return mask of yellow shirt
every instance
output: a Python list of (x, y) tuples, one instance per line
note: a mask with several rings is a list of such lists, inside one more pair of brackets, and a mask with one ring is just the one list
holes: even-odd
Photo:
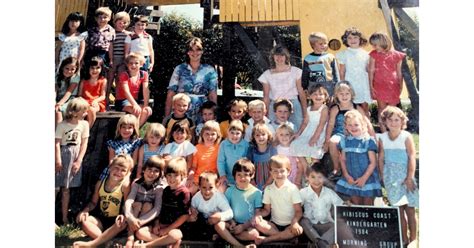
[(114, 188), (112, 192), (107, 192), (105, 189), (106, 180), (108, 180), (108, 176), (106, 179), (102, 180), (101, 185), (99, 191), (99, 201), (100, 209), (104, 217), (115, 217), (119, 215), (121, 206), (121, 203), (123, 199), (122, 185), (124, 181), (123, 179), (118, 186)]

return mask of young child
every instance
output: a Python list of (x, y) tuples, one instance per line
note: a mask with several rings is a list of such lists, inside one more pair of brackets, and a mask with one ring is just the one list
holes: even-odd
[[(219, 191), (224, 192), (229, 185), (235, 184), (235, 180), (232, 173), (234, 165), (238, 159), (246, 156), (249, 147), (249, 143), (243, 139), (242, 135), (244, 131), (243, 123), (239, 120), (232, 120), (227, 130), (227, 139), (221, 142), (219, 147), (217, 163), (219, 178)], [(253, 172), (252, 175), (253, 178)]]
[(193, 159), (193, 155), (196, 151), (196, 147), (190, 142), (192, 135), (190, 130), (186, 122), (176, 122), (171, 129), (170, 133), (167, 137), (168, 143), (163, 150), (162, 154), (165, 157), (169, 155), (172, 158), (179, 157), (184, 157), (187, 163), (187, 170), (191, 168), (192, 163)]
[(276, 130), (276, 136), (275, 141), (277, 154), (284, 155), (290, 160), (291, 168), (290, 172), (288, 176), (288, 180), (294, 184), (300, 189), (302, 185), (302, 178), (304, 170), (303, 163), (299, 162), (296, 156), (294, 156), (291, 150), (291, 144), (294, 134), (293, 129), (286, 124), (281, 124)]
[(174, 95), (172, 99), (172, 104), (173, 112), (163, 120), (164, 127), (165, 125), (167, 137), (170, 133), (171, 129), (177, 121), (178, 122), (183, 122), (187, 123), (190, 129), (194, 129), (194, 124), (193, 120), (186, 115), (187, 110), (188, 110), (191, 99), (186, 94), (182, 93), (177, 93), (179, 94)]
[(324, 150), (329, 151), (333, 165), (333, 169), (327, 178), (331, 180), (339, 178), (341, 176), (340, 165), (340, 152), (337, 146), (339, 142), (344, 136), (344, 117), (345, 113), (351, 110), (357, 110), (365, 116), (366, 129), (371, 136), (375, 138), (375, 133), (368, 117), (366, 116), (362, 107), (354, 104), (353, 99), (355, 94), (350, 83), (346, 81), (341, 81), (336, 84), (335, 91), (335, 104), (331, 108), (329, 112), (329, 119), (326, 131)]
[(108, 71), (108, 75), (107, 77), (108, 83), (106, 95), (107, 106), (108, 105), (111, 92), (112, 85), (118, 81), (118, 75), (122, 72), (126, 71), (127, 68), (124, 62), (125, 56), (124, 46), (125, 48), (125, 39), (131, 32), (126, 30), (130, 22), (130, 17), (128, 13), (124, 11), (122, 11), (115, 14), (113, 20), (115, 32), (115, 39), (110, 43), (109, 52), (109, 58), (111, 58), (109, 63), (110, 67)]
[(133, 18), (134, 26), (133, 32), (128, 35), (125, 40), (125, 54), (126, 56), (131, 52), (141, 53), (145, 58), (145, 62), (140, 69), (149, 73), (153, 71), (154, 59), (153, 40), (152, 36), (145, 31), (146, 27), (148, 24), (148, 17), (143, 15), (138, 15)]
[(322, 84), (328, 92), (331, 99), (327, 102), (332, 102), (332, 98), (334, 90), (335, 83), (339, 81), (338, 63), (334, 55), (327, 53), (328, 45), (328, 38), (323, 32), (314, 32), (309, 35), (309, 42), (313, 50), (313, 52), (305, 56), (303, 61), (302, 84), (303, 89), (307, 90), (310, 85), (315, 84)]
[[(293, 131), (297, 130), (292, 122), (289, 121), (290, 114), (293, 112), (293, 105), (290, 100), (284, 99), (276, 99), (273, 104), (274, 118), (272, 119), (270, 123), (274, 130), (276, 130), (279, 126), (284, 124), (289, 126)], [(301, 127), (301, 122), (300, 125)]]
[(56, 105), (55, 103), (55, 126), (63, 120), (63, 114), (66, 110), (67, 107), (70, 100), (77, 96), (78, 89), (78, 85), (80, 81), (79, 70), (79, 62), (76, 58), (72, 57), (66, 57), (61, 63), (56, 74), (55, 79)]
[(370, 116), (369, 105), (372, 102), (369, 84), (368, 73), (369, 56), (366, 50), (361, 48), (367, 44), (367, 40), (358, 28), (352, 27), (345, 30), (344, 34), (340, 37), (347, 49), (337, 53), (336, 57), (339, 63), (339, 69), (341, 81), (346, 80), (350, 82), (355, 92), (354, 103), (361, 105), (366, 115)]
[(191, 203), (191, 212), (190, 219), (193, 230), (199, 230), (199, 232), (194, 239), (207, 241), (217, 239), (212, 234), (216, 232), (225, 240), (234, 246), (243, 247), (243, 246), (239, 241), (234, 238), (228, 229), (226, 229), (226, 222), (233, 218), (233, 212), (224, 194), (218, 191), (217, 192), (216, 184), (218, 180), (217, 174), (210, 172), (204, 172), (199, 177), (199, 187), (200, 191), (193, 196)]
[(82, 230), (93, 240), (87, 242), (81, 241), (74, 242), (74, 247), (95, 247), (111, 239), (127, 227), (124, 216), (120, 214), (122, 202), (127, 198), (130, 191), (129, 181), (125, 179), (133, 165), (133, 160), (129, 155), (121, 154), (113, 158), (110, 168), (110, 174), (104, 179), (100, 180), (96, 183), (92, 198), (90, 202), (86, 206), (77, 216), (76, 221), (80, 225)]
[[(280, 155), (271, 156), (270, 165), (270, 172), (274, 182), (265, 189), (263, 196), (263, 207), (259, 213), (254, 217), (255, 221), (255, 226), (258, 231), (269, 236), (259, 236), (254, 240), (257, 245), (274, 241), (289, 240), (302, 234), (304, 229), (298, 224), (303, 214), (301, 204), (302, 201), (297, 187), (287, 179), (291, 169), (290, 161), (286, 156)], [(263, 218), (271, 214), (271, 221), (264, 220)]]
[(139, 247), (153, 247), (167, 245), (171, 245), (176, 248), (180, 247), (181, 238), (183, 238), (183, 234), (190, 235), (184, 231), (187, 228), (185, 223), (189, 217), (189, 211), (191, 198), (191, 194), (183, 183), (182, 183), (187, 174), (185, 158), (177, 157), (170, 160), (168, 164), (165, 168), (165, 176), (169, 185), (163, 190), (161, 210), (159, 216), (154, 222), (153, 226), (147, 226), (140, 229), (136, 232), (137, 238), (146, 241), (147, 243), (136, 246)]
[(376, 158), (377, 147), (374, 138), (370, 137), (367, 131), (366, 116), (357, 110), (350, 110), (344, 116), (345, 131), (349, 134), (340, 140), (338, 147), (341, 151), (341, 168), (343, 177), (337, 181), (335, 189), (338, 192), (350, 196), (351, 202), (357, 205), (373, 205), (374, 198), (382, 195), (381, 187), (377, 169)]
[(62, 203), (61, 208), (63, 224), (68, 224), (68, 214), (70, 194), (69, 188), (79, 187), (81, 185), (82, 171), (82, 162), (87, 149), (87, 145), (89, 134), (89, 126), (86, 121), (82, 120), (84, 115), (87, 110), (88, 106), (87, 102), (83, 99), (79, 97), (71, 101), (66, 110), (65, 120), (59, 123), (56, 128), (55, 137), (55, 179), (56, 195), (60, 189), (62, 192)]
[(103, 67), (103, 60), (99, 57), (93, 57), (90, 62), (86, 63), (85, 69), (82, 80), (80, 85), (78, 94), (82, 97), (89, 103), (89, 107), (87, 111), (87, 119), (89, 123), (89, 126), (91, 129), (96, 119), (96, 112), (105, 112), (106, 108), (105, 101), (107, 84), (107, 80), (104, 76)]
[(95, 19), (96, 23), (87, 30), (86, 48), (84, 57), (84, 61), (89, 61), (93, 57), (98, 56), (102, 58), (106, 67), (108, 68), (110, 58), (109, 57), (109, 49), (111, 44), (115, 38), (115, 29), (107, 23), (110, 21), (112, 13), (111, 9), (107, 7), (99, 7), (95, 12)]
[(143, 125), (152, 113), (152, 109), (148, 106), (149, 102), (149, 95), (150, 93), (148, 85), (148, 72), (140, 70), (140, 66), (144, 63), (144, 57), (138, 53), (129, 53), (125, 59), (128, 70), (119, 74), (119, 81), (117, 85), (115, 106), (118, 111), (123, 111), (135, 115), (139, 120), (139, 126)]
[(193, 157), (192, 165), (189, 172), (186, 185), (190, 191), (193, 196), (198, 189), (199, 185), (198, 183), (200, 174), (204, 172), (208, 172), (217, 173), (217, 161), (219, 146), (221, 139), (221, 133), (219, 125), (216, 121), (210, 120), (205, 123), (203, 128), (199, 137), (199, 144), (196, 145), (196, 152)]
[(144, 144), (139, 148), (138, 153), (137, 177), (137, 178), (141, 177), (142, 170), (142, 166), (151, 156), (156, 155), (161, 155), (164, 149), (165, 129), (163, 125), (159, 123), (150, 123), (147, 127), (145, 131), (144, 140), (143, 139)]
[(62, 27), (61, 32), (58, 36), (60, 43), (56, 48), (56, 66), (61, 64), (64, 59), (68, 57), (73, 57), (77, 59), (79, 64), (81, 64), (84, 53), (85, 45), (85, 37), (87, 33), (83, 31), (85, 31), (85, 24), (83, 15), (79, 12), (71, 12), (67, 17)]
[(260, 236), (259, 232), (254, 228), (252, 223), (255, 215), (256, 215), (262, 206), (262, 192), (250, 183), (255, 174), (255, 168), (251, 161), (245, 158), (241, 158), (234, 163), (232, 170), (232, 174), (235, 179), (235, 184), (233, 184), (225, 191), (225, 195), (233, 212), (234, 216), (227, 228), (237, 239), (246, 241), (253, 240)]
[[(263, 99), (268, 109), (276, 100), (282, 98), (287, 99), (293, 104), (293, 113), (290, 112), (292, 121), (298, 129), (303, 121), (305, 115), (304, 110), (306, 109), (307, 105), (306, 95), (301, 84), (302, 71), (300, 68), (290, 65), (290, 54), (287, 48), (277, 44), (270, 52), (270, 69), (266, 70), (257, 80), (263, 84)], [(276, 119), (273, 112), (269, 110), (269, 118), (272, 120)]]
[(193, 136), (197, 138), (200, 137), (200, 134), (205, 122), (209, 121), (210, 120), (216, 120), (216, 114), (217, 104), (211, 101), (205, 101), (201, 106), (199, 112), (203, 121), (203, 122), (198, 124), (195, 129), (195, 136)]
[[(417, 235), (417, 227), (415, 213), (415, 208), (418, 208), (418, 191), (415, 179), (416, 161), (416, 153), (415, 146), (412, 135), (405, 130), (408, 119), (403, 111), (397, 107), (387, 106), (384, 110), (381, 115), (382, 122), (386, 127), (388, 131), (380, 135), (378, 143), (379, 147), (379, 152), (378, 157), (380, 172), (389, 201), (392, 206), (398, 206), (400, 209), (403, 243), (407, 244), (416, 239)], [(410, 235), (409, 238), (407, 232), (407, 224)]]
[(305, 234), (317, 247), (324, 248), (328, 248), (335, 243), (334, 227), (334, 220), (331, 215), (334, 205), (342, 205), (343, 201), (333, 190), (325, 186), (324, 185), (325, 178), (321, 162), (316, 162), (306, 170), (306, 181), (308, 182), (308, 186), (300, 190), (300, 194), (304, 211), (304, 215), (300, 222), (301, 225)]
[(227, 138), (227, 134), (226, 130), (228, 130), (229, 125), (232, 120), (238, 120), (242, 121), (244, 127), (244, 131), (247, 127), (247, 124), (243, 122), (243, 117), (246, 115), (247, 111), (247, 103), (240, 99), (236, 98), (232, 100), (228, 104), (227, 108), (227, 112), (230, 117), (230, 120), (226, 120), (221, 122), (220, 124), (220, 128), (223, 132), (223, 139)]
[(307, 117), (295, 136), (295, 140), (291, 143), (290, 148), (291, 153), (298, 157), (298, 161), (302, 164), (303, 170), (302, 175), (308, 166), (306, 158), (310, 157), (313, 163), (319, 161), (323, 156), (325, 152), (323, 148), (328, 117), (328, 108), (326, 104), (329, 98), (329, 94), (323, 85), (319, 84), (314, 84), (309, 87), (308, 92), (312, 104), (307, 109)]
[(267, 111), (265, 103), (261, 100), (257, 99), (250, 102), (249, 103), (249, 114), (251, 118), (248, 121), (248, 125), (245, 130), (245, 140), (249, 142), (250, 142), (253, 136), (252, 135), (252, 131), (255, 124), (260, 123), (267, 125), (269, 129), (273, 136), (275, 134), (275, 130), (274, 129), (270, 124), (270, 120), (265, 116)]
[[(396, 106), (400, 101), (400, 96), (403, 86), (403, 80), (401, 66), (402, 68), (402, 62), (406, 55), (404, 53), (397, 51), (392, 48), (392, 42), (387, 34), (378, 32), (376, 32), (370, 36), (369, 41), (374, 50), (369, 53), (370, 58), (369, 63), (369, 80), (372, 97), (373, 99), (377, 100), (378, 120), (381, 124), (381, 113), (387, 105)], [(380, 125), (382, 133), (386, 131), (386, 130), (384, 125)]]
[(262, 190), (273, 181), (270, 175), (270, 171), (269, 167), (270, 163), (270, 159), (273, 155), (277, 154), (277, 150), (272, 146), (273, 140), (273, 136), (269, 129), (267, 125), (258, 123), (253, 127), (252, 134), (252, 138), (251, 143), (248, 150), (247, 157), (255, 166), (255, 185), (258, 189)]
[(162, 170), (165, 166), (165, 162), (163, 158), (154, 154), (144, 164), (143, 176), (132, 184), (130, 193), (127, 198), (124, 205), (125, 210), (124, 213), (128, 226), (128, 237), (126, 247), (132, 247), (134, 242), (134, 232), (151, 221), (160, 214), (161, 206), (161, 202), (163, 190), (166, 186), (159, 182), (162, 174)]

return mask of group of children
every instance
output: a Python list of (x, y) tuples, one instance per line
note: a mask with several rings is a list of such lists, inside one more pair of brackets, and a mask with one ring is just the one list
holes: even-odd
[[(56, 194), (61, 190), (62, 222), (68, 223), (69, 188), (81, 186), (82, 163), (87, 147), (87, 140), (97, 112), (106, 111), (108, 94), (112, 81), (116, 84), (115, 107), (127, 113), (118, 122), (114, 139), (107, 141), (109, 163), (97, 183), (91, 200), (77, 216), (76, 221), (92, 240), (88, 242), (76, 242), (74, 246), (95, 246), (105, 242), (123, 231), (127, 232), (127, 247), (167, 245), (178, 248), (182, 239), (215, 240), (220, 237), (235, 246), (252, 246), (279, 240), (292, 240), (303, 233), (319, 247), (328, 247), (334, 243), (334, 223), (330, 207), (344, 203), (339, 194), (348, 196), (347, 204), (374, 205), (374, 197), (380, 197), (384, 186), (391, 205), (400, 207), (403, 240), (405, 245), (416, 239), (415, 209), (418, 205), (417, 187), (414, 179), (416, 150), (411, 134), (404, 130), (408, 119), (403, 111), (397, 107), (402, 84), (400, 65), (404, 55), (392, 49), (390, 39), (383, 33), (374, 33), (369, 40), (375, 49), (368, 55), (362, 47), (367, 41), (355, 27), (347, 30), (341, 38), (348, 49), (334, 56), (327, 52), (327, 37), (321, 33), (312, 33), (308, 39), (314, 51), (305, 57), (302, 71), (289, 67), (289, 58), (285, 52), (274, 52), (271, 57), (276, 65), (274, 73), (290, 72), (294, 80), (282, 90), (294, 92), (294, 99), (274, 98), (281, 89), (277, 83), (268, 82), (264, 100), (245, 101), (238, 99), (231, 100), (227, 109), (230, 119), (218, 124), (216, 113), (217, 105), (210, 101), (203, 104), (200, 110), (202, 123), (195, 123), (186, 113), (190, 104), (190, 97), (180, 92), (172, 98), (173, 112), (160, 123), (148, 123), (142, 140), (138, 131), (150, 115), (148, 79), (154, 63), (152, 37), (143, 30), (148, 21), (142, 17), (135, 18), (134, 33), (126, 31), (130, 18), (127, 13), (117, 13), (114, 18), (115, 29), (108, 25), (112, 13), (107, 7), (96, 10), (97, 26), (82, 34), (83, 17), (78, 13), (72, 13), (65, 22), (60, 39), (63, 43), (56, 78), (56, 142), (55, 149)], [(382, 134), (376, 135), (369, 118), (368, 104), (372, 102), (376, 98)], [(320, 161), (327, 151), (330, 155), (334, 166), (329, 175), (324, 175)], [(335, 192), (324, 185), (326, 176), (336, 181)], [(290, 118), (296, 113), (301, 113), (300, 123), (291, 123)], [(82, 65), (84, 69), (80, 77), (78, 72)], [(244, 122), (246, 114), (251, 118)]]

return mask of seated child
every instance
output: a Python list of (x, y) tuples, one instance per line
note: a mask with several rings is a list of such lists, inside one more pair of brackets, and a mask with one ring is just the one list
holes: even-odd
[(142, 166), (151, 156), (156, 155), (161, 155), (164, 148), (165, 133), (165, 129), (163, 125), (159, 123), (149, 123), (145, 131), (143, 142), (144, 144), (139, 148), (138, 153), (138, 161), (136, 178), (141, 177), (142, 173)]
[(296, 130), (295, 130), (295, 126), (292, 122), (288, 121), (290, 116), (293, 111), (293, 105), (290, 100), (284, 99), (276, 99), (273, 105), (273, 108), (275, 119), (271, 120), (270, 124), (273, 128), (275, 131), (281, 124), (285, 124), (287, 125), (294, 131), (298, 131)]
[(129, 182), (126, 177), (133, 165), (133, 161), (130, 155), (119, 154), (112, 161), (109, 174), (105, 179), (97, 181), (91, 201), (87, 205), (77, 216), (76, 221), (84, 232), (94, 240), (86, 242), (82, 241), (74, 242), (74, 247), (97, 246), (111, 239), (127, 227), (124, 216), (120, 214), (123, 200), (127, 198), (130, 191), (130, 187)]
[(193, 143), (197, 143), (197, 139), (200, 137), (200, 133), (204, 125), (204, 123), (210, 120), (216, 120), (216, 114), (217, 104), (212, 101), (207, 101), (202, 104), (200, 108), (199, 112), (203, 121), (203, 122), (198, 124), (195, 129), (195, 134), (196, 142)]
[[(270, 173), (273, 179), (273, 183), (266, 187), (263, 196), (263, 202), (264, 206), (254, 218), (255, 222), (255, 226), (258, 231), (269, 236), (260, 236), (256, 237), (255, 242), (257, 245), (274, 241), (289, 240), (302, 234), (303, 230), (299, 223), (299, 221), (302, 216), (301, 198), (297, 187), (287, 179), (291, 169), (291, 165), (289, 159), (283, 155), (276, 155), (271, 157), (270, 164)], [(271, 214), (271, 221), (264, 220), (263, 218)]]
[(226, 130), (228, 130), (229, 125), (232, 120), (238, 120), (242, 121), (244, 127), (244, 131), (247, 127), (247, 125), (248, 124), (244, 123), (243, 117), (246, 115), (247, 111), (247, 103), (244, 101), (240, 99), (236, 98), (236, 99), (231, 100), (227, 107), (227, 112), (230, 117), (230, 120), (222, 121), (220, 124), (220, 128), (222, 132), (223, 130), (223, 139), (227, 138), (227, 135)]
[(343, 201), (333, 190), (323, 185), (325, 180), (324, 173), (321, 162), (316, 162), (306, 170), (306, 178), (309, 185), (306, 187), (300, 190), (300, 194), (304, 211), (304, 215), (300, 222), (301, 225), (305, 234), (317, 247), (326, 248), (335, 243), (334, 228), (334, 220), (331, 216), (333, 205), (342, 205)]
[(168, 137), (169, 133), (170, 135), (171, 129), (176, 122), (186, 122), (191, 130), (195, 129), (194, 128), (194, 124), (193, 120), (186, 115), (186, 113), (189, 107), (189, 104), (191, 100), (186, 94), (182, 93), (177, 93), (179, 94), (174, 95), (172, 99), (172, 104), (173, 112), (168, 116), (164, 118), (163, 123), (164, 126), (166, 130), (166, 134)]
[(164, 148), (162, 154), (166, 160), (172, 158), (179, 157), (184, 157), (187, 163), (187, 168), (191, 168), (192, 163), (193, 159), (193, 155), (196, 151), (195, 147), (190, 141), (192, 135), (187, 123), (182, 121), (174, 123), (174, 124), (168, 136), (167, 135), (168, 144)]
[(260, 123), (267, 125), (273, 136), (275, 135), (275, 130), (270, 124), (270, 120), (265, 116), (267, 111), (266, 108), (265, 104), (262, 100), (256, 99), (258, 100), (252, 100), (249, 104), (249, 114), (251, 118), (248, 120), (248, 124), (249, 124), (245, 130), (245, 140), (249, 143), (252, 139), (252, 131), (255, 124)]

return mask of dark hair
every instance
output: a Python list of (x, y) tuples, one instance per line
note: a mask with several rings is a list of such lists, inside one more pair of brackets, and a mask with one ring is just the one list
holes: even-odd
[(71, 78), (65, 78), (63, 73), (64, 67), (70, 64), (75, 64), (76, 66), (76, 73), (75, 73), (76, 75), (79, 69), (79, 62), (77, 58), (75, 57), (68, 57), (64, 59), (61, 62), (56, 75), (56, 85), (58, 89), (61, 85), (61, 81), (64, 80), (67, 88), (69, 87), (70, 81)]
[(79, 27), (77, 29), (78, 32), (81, 33), (85, 31), (86, 29), (83, 15), (79, 12), (71, 12), (67, 17), (62, 27), (61, 32), (66, 35), (70, 32), (69, 23), (71, 21), (79, 21), (80, 23)]
[(188, 123), (184, 121), (179, 121), (175, 123), (174, 123), (168, 135), (168, 143), (174, 142), (174, 139), (173, 134), (176, 132), (183, 132), (187, 134), (187, 135), (186, 139), (189, 140), (191, 139), (191, 132)]
[(90, 59), (90, 60), (85, 62), (85, 65), (83, 70), (81, 73), (81, 78), (85, 80), (89, 80), (90, 78), (90, 72), (89, 74), (90, 67), (95, 66), (99, 66), (101, 67), (101, 71), (99, 75), (99, 79), (100, 77), (104, 77), (105, 73), (104, 66), (104, 62), (102, 58), (98, 56), (95, 56)]
[(275, 101), (273, 105), (273, 111), (276, 112), (277, 107), (282, 106), (286, 106), (288, 109), (290, 114), (291, 113), (293, 112), (293, 104), (288, 99), (282, 98), (280, 98), (276, 100)]
[(355, 27), (351, 27), (347, 29), (346, 29), (344, 33), (341, 37), (341, 39), (346, 47), (350, 47), (347, 41), (347, 38), (349, 35), (358, 36), (360, 40), (359, 46), (361, 46), (361, 47), (366, 45), (368, 41), (361, 32), (360, 30)]
[(201, 106), (199, 110), (200, 113), (202, 113), (203, 109), (211, 109), (213, 112), (215, 116), (216, 114), (217, 104), (215, 102), (211, 101), (208, 101), (204, 102)]
[(149, 21), (147, 16), (143, 15), (136, 15), (138, 16), (134, 16), (133, 19), (134, 24), (138, 22), (140, 22), (148, 24)]
[(254, 165), (249, 159), (245, 158), (240, 158), (240, 159), (236, 161), (232, 170), (232, 174), (235, 178), (237, 172), (248, 172), (252, 175), (250, 176), (253, 177), (255, 173), (255, 167)]
[(290, 56), (291, 56), (288, 50), (288, 49), (281, 45), (276, 45), (270, 52), (269, 60), (270, 64), (270, 68), (275, 68), (276, 66), (274, 59), (274, 55), (284, 55), (285, 57), (285, 64), (289, 65), (290, 63)]
[(318, 173), (322, 173), (320, 174), (324, 175), (323, 163), (322, 163), (319, 161), (315, 162), (306, 170), (306, 176), (309, 176), (311, 172)]

